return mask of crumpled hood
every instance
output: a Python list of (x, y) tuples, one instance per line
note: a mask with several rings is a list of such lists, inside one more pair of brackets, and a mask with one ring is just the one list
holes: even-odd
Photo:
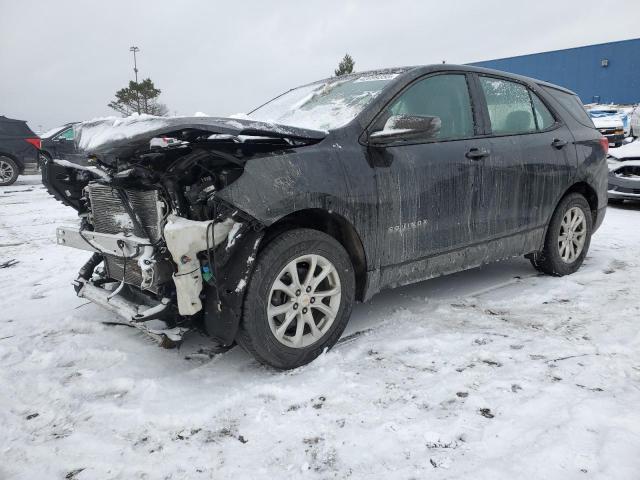
[(110, 117), (82, 122), (74, 127), (76, 146), (87, 154), (109, 154), (120, 153), (142, 146), (154, 137), (168, 135), (174, 132), (186, 130), (198, 130), (212, 134), (258, 136), (277, 138), (320, 140), (326, 137), (327, 132), (274, 124), (246, 119), (201, 116), (197, 117), (160, 117), (148, 115), (134, 115), (124, 118)]

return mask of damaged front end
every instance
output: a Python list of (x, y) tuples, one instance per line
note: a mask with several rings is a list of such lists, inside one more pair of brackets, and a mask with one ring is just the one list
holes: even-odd
[(145, 332), (165, 346), (175, 346), (188, 331), (200, 328), (222, 345), (233, 344), (241, 317), (244, 292), (266, 227), (251, 216), (220, 198), (218, 194), (242, 175), (247, 161), (255, 157), (287, 149), (316, 140), (279, 132), (269, 135), (219, 128), (212, 122), (206, 126), (189, 124), (179, 129), (176, 125), (140, 134), (128, 141), (107, 142), (91, 150), (89, 166), (81, 166), (62, 160), (50, 160), (43, 166), (43, 182), (52, 195), (78, 211), (81, 220), (79, 227), (58, 227), (57, 244), (92, 252), (92, 256), (80, 270), (74, 284), (78, 295), (115, 312), (127, 323)]

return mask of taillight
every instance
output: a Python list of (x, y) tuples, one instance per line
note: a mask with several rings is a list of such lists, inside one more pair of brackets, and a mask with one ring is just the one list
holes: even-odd
[(29, 143), (33, 145), (33, 146), (39, 150), (41, 149), (41, 139), (36, 137), (37, 138), (30, 138), (24, 139)]
[(609, 142), (607, 138), (605, 137), (601, 137), (600, 139), (600, 143), (604, 151), (605, 155), (608, 153), (609, 147)]

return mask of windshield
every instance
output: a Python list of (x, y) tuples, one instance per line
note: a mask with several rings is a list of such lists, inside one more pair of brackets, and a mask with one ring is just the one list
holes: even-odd
[(312, 84), (294, 89), (272, 100), (248, 114), (249, 118), (266, 122), (318, 130), (331, 130), (345, 125), (357, 116), (398, 74), (364, 74), (346, 79), (337, 78)]

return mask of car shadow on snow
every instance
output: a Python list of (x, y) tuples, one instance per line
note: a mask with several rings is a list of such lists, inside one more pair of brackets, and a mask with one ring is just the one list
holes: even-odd
[(635, 210), (636, 211), (640, 211), (640, 201), (629, 200), (625, 200), (624, 203), (620, 204), (616, 204), (616, 205), (609, 203), (607, 208), (617, 209), (631, 211)]
[[(539, 275), (525, 258), (515, 258), (397, 288), (383, 291), (364, 303), (354, 305), (351, 318), (338, 344), (356, 339), (360, 334), (374, 330), (380, 327), (398, 311), (419, 309), (423, 311), (425, 306), (432, 302), (436, 304), (447, 303), (458, 303), (461, 298), (467, 298), (517, 283), (527, 278), (535, 277)], [(251, 370), (272, 370), (260, 364), (241, 348), (235, 347), (227, 352), (220, 352), (215, 349), (206, 337), (198, 334), (186, 337), (180, 349), (183, 357), (200, 365), (204, 364), (215, 358), (217, 362), (222, 361), (228, 368), (245, 370), (248, 366)]]
[(19, 176), (15, 183), (10, 187), (23, 186), (42, 185), (42, 178), (40, 174), (34, 174), (32, 175), (23, 175)]

